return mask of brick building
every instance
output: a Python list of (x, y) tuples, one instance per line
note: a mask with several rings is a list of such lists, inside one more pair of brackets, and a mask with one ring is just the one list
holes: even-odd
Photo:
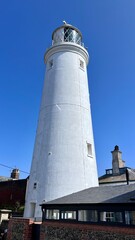
[(42, 205), (43, 217), (43, 222), (41, 230), (41, 236), (40, 240), (49, 239), (47, 240), (52, 240), (52, 235), (54, 234), (56, 239), (91, 239), (91, 237), (97, 239), (131, 239), (135, 239), (135, 184), (130, 185), (112, 186), (96, 187), (90, 188), (55, 200)]
[(11, 172), (11, 177), (9, 178), (4, 177), (0, 177), (0, 209), (10, 209), (14, 211), (16, 211), (22, 206), (24, 206), (25, 202), (25, 196), (27, 184), (28, 179), (19, 179), (18, 170), (19, 169), (13, 169), (12, 174)]
[[(42, 223), (35, 223), (34, 220), (22, 218), (23, 219), (18, 220), (18, 218), (11, 219), (9, 223), (8, 236), (8, 240), (18, 239), (22, 239), (22, 235), (25, 240), (67, 240), (88, 240), (92, 239), (103, 240), (109, 239), (110, 240), (135, 240), (135, 183), (130, 185), (112, 186), (95, 187), (91, 188), (78, 192), (69, 195), (49, 202), (47, 202), (42, 205), (43, 219)], [(34, 230), (36, 230), (36, 235), (34, 234)]]

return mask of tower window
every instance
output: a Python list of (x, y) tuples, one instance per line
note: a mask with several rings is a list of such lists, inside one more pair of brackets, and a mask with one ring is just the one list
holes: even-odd
[(49, 61), (49, 68), (52, 68), (53, 66), (53, 59)]
[(92, 156), (92, 144), (88, 143), (87, 144), (87, 152), (88, 156)]
[(34, 182), (34, 184), (33, 188), (36, 189), (37, 187), (37, 182)]
[(80, 68), (84, 69), (84, 63), (81, 59), (80, 62)]

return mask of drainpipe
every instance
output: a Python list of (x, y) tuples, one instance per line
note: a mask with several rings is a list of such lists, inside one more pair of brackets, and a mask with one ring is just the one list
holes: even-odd
[(126, 177), (127, 185), (129, 185), (129, 172), (127, 168), (126, 170)]

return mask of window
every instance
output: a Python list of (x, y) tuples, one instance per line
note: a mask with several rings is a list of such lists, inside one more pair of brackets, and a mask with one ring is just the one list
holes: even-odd
[(46, 219), (50, 219), (57, 220), (59, 219), (59, 210), (55, 209), (47, 209), (46, 212)]
[(125, 223), (129, 225), (135, 225), (135, 211), (125, 211)]
[(64, 41), (67, 42), (73, 42), (73, 30), (71, 28), (65, 27), (64, 30)]
[(33, 188), (36, 189), (37, 187), (37, 182), (35, 182)]
[(100, 212), (100, 221), (109, 222), (115, 222), (119, 223), (123, 222), (122, 217), (122, 212)]
[(92, 144), (88, 143), (87, 144), (87, 152), (88, 156), (92, 156)]
[(72, 220), (76, 219), (76, 211), (62, 211), (61, 214), (61, 219), (70, 219)]
[(80, 68), (84, 69), (84, 63), (81, 59), (80, 62)]
[(112, 169), (107, 169), (106, 172), (107, 175), (111, 175), (112, 173)]
[(49, 61), (49, 68), (52, 68), (53, 66), (53, 59)]
[(78, 221), (84, 221), (97, 222), (98, 221), (98, 217), (97, 212), (96, 210), (79, 210), (78, 213)]

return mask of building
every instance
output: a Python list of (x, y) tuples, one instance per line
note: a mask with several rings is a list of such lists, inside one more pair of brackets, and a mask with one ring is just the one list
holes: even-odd
[[(86, 240), (92, 239), (103, 240), (121, 240), (125, 239), (130, 240), (135, 240), (135, 184), (129, 184), (131, 179), (129, 173), (130, 169), (133, 175), (135, 170), (125, 167), (124, 162), (121, 157), (121, 153), (117, 145), (112, 153), (112, 169), (107, 169), (105, 176), (100, 177), (100, 186), (98, 186), (96, 162), (89, 99), (86, 68), (88, 61), (88, 54), (86, 50), (82, 45), (82, 36), (79, 30), (72, 26), (66, 23), (54, 31), (52, 36), (53, 44), (45, 53), (46, 73), (37, 131), (34, 150), (29, 183), (26, 193), (26, 200), (24, 217), (19, 219), (15, 218), (10, 219), (8, 231), (8, 240), (24, 238), (26, 240), (43, 240), (48, 239), (67, 240), (71, 239)], [(43, 221), (37, 223), (41, 216)]]
[(39, 205), (43, 202), (49, 201), (65, 195), (91, 187), (98, 186), (98, 181), (96, 161), (94, 143), (90, 105), (87, 74), (87, 66), (89, 58), (88, 53), (82, 42), (82, 33), (75, 27), (66, 23), (63, 25), (55, 30), (52, 35), (52, 46), (45, 52), (46, 73), (38, 124), (36, 136), (32, 163), (31, 167), (30, 176), (25, 206), (24, 217), (31, 217), (40, 218), (42, 213)]
[(131, 240), (135, 239), (135, 183), (130, 185), (106, 186), (102, 186), (90, 188), (55, 200), (42, 204), (43, 217), (43, 221), (44, 231), (42, 231), (42, 239), (46, 239), (51, 240), (51, 235), (55, 236), (55, 239), (96, 239), (107, 239), (111, 240), (116, 239), (126, 239)]
[(110, 169), (106, 169), (106, 174), (100, 177), (99, 178), (99, 184), (103, 186), (104, 185), (113, 185), (130, 184), (135, 183), (135, 169), (130, 168), (125, 166), (125, 161), (122, 160), (122, 152), (120, 151), (118, 146), (116, 145), (113, 151), (111, 151), (112, 155), (112, 168)]
[(25, 240), (43, 240), (47, 239), (50, 240), (54, 239), (61, 240), (67, 240), (71, 239), (86, 240), (92, 239), (103, 240), (109, 239), (110, 240), (121, 240), (125, 239), (130, 240), (135, 240), (135, 183), (130, 185), (102, 186), (89, 188), (66, 196), (49, 202), (47, 202), (41, 205), (42, 209), (42, 222), (38, 223), (32, 219), (28, 218), (14, 218), (10, 219), (9, 223), (8, 234), (8, 240), (16, 239), (20, 239), (20, 236), (23, 236)]
[[(27, 184), (28, 179), (19, 179), (19, 170), (17, 169), (13, 169), (12, 173), (11, 171), (11, 176), (10, 178), (6, 177), (0, 177), (0, 209), (9, 209), (17, 212), (20, 207), (24, 207), (25, 201), (25, 196)], [(21, 214), (23, 213), (23, 209), (22, 208)]]
[(55, 200), (42, 204), (43, 217), (43, 221), (46, 220), (74, 220), (80, 222), (89, 222), (93, 223), (95, 222), (100, 223), (104, 222), (109, 223), (119, 223), (125, 225), (135, 225), (135, 183), (130, 185), (126, 185), (95, 187), (83, 190)]

